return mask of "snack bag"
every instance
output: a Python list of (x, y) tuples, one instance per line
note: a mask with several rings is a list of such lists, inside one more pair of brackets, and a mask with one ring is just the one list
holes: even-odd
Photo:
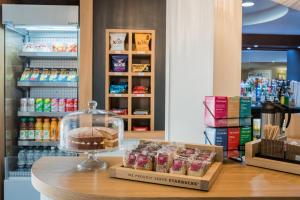
[(34, 69), (30, 77), (30, 81), (38, 81), (40, 76), (40, 70), (38, 69)]
[(149, 89), (147, 87), (143, 86), (134, 86), (133, 89), (133, 94), (145, 94), (149, 93)]
[(125, 43), (126, 33), (110, 33), (110, 46), (111, 44), (110, 50), (117, 50), (121, 51), (125, 50)]
[(111, 70), (114, 72), (126, 72), (128, 67), (128, 56), (126, 55), (112, 55), (112, 60), (111, 67), (112, 65)]
[(124, 156), (123, 159), (123, 163), (124, 167), (129, 168), (134, 168), (135, 163), (137, 158), (137, 152), (132, 150), (133, 151), (126, 151)]
[(58, 81), (61, 82), (66, 82), (67, 80), (67, 73), (66, 69), (61, 69), (59, 74), (58, 77)]
[(58, 79), (58, 73), (57, 69), (51, 69), (50, 76), (49, 77), (49, 81), (57, 81)]
[(165, 150), (164, 152), (163, 150), (158, 152), (155, 158), (155, 170), (158, 172), (168, 173), (172, 165), (173, 160), (173, 156), (172, 152), (168, 151)]
[(142, 153), (138, 153), (137, 156), (135, 164), (135, 169), (145, 170), (150, 171), (152, 171), (153, 167), (153, 160), (152, 156)]
[(177, 155), (174, 159), (172, 163), (172, 165), (170, 169), (170, 173), (174, 174), (178, 174), (185, 175), (187, 171), (187, 158), (183, 157)]
[(22, 74), (20, 80), (21, 81), (29, 81), (32, 74), (32, 72), (30, 68), (25, 68), (25, 69)]
[(49, 81), (50, 73), (48, 69), (43, 69), (42, 73), (39, 79), (39, 81)]
[(199, 160), (189, 159), (188, 164), (187, 175), (192, 176), (202, 177), (206, 172), (209, 166), (209, 165), (207, 161)]
[(132, 72), (150, 72), (150, 66), (152, 65), (148, 64), (132, 64)]
[(151, 38), (151, 34), (143, 33), (136, 33), (135, 36), (135, 40), (136, 50), (139, 51), (148, 51), (150, 50), (149, 45)]

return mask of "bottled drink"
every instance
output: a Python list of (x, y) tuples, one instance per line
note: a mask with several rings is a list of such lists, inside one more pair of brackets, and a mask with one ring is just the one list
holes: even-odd
[(34, 161), (34, 154), (32, 149), (31, 148), (27, 151), (26, 156), (26, 166), (27, 168), (31, 168), (32, 165)]
[(25, 140), (27, 139), (28, 131), (27, 120), (28, 119), (24, 118), (19, 119), (21, 120), (20, 127), (20, 137), (19, 135), (20, 140)]
[(18, 154), (18, 160), (17, 164), (19, 169), (24, 169), (26, 164), (26, 156), (25, 151), (21, 146), (21, 148)]
[(52, 98), (51, 101), (51, 112), (58, 112), (59, 110), (59, 99), (55, 98)]
[(30, 119), (29, 117), (28, 124), (28, 130), (27, 139), (30, 140), (34, 140), (35, 138), (35, 122), (34, 124), (35, 119), (31, 117)]
[(60, 140), (60, 126), (62, 118), (59, 118), (58, 124), (57, 127), (57, 135), (56, 136), (57, 140)]
[(55, 147), (51, 147), (51, 149), (49, 155), (50, 156), (56, 156), (56, 152)]
[(35, 127), (35, 140), (38, 141), (42, 140), (43, 136), (42, 137), (43, 129), (43, 125), (42, 120), (41, 118), (37, 118), (36, 120)]
[(44, 120), (43, 127), (43, 140), (49, 140), (50, 138), (50, 127), (49, 118), (45, 118)]
[(43, 150), (41, 156), (42, 157), (48, 156), (48, 152), (47, 147), (43, 147)]
[(58, 129), (57, 127), (58, 123), (57, 125), (57, 120), (56, 118), (52, 118), (51, 120), (50, 131), (50, 139), (53, 141), (57, 140), (57, 133)]
[(65, 99), (59, 99), (59, 112), (65, 112)]
[(65, 110), (67, 112), (73, 112), (74, 110), (74, 100), (72, 99), (66, 99)]
[(34, 152), (34, 161), (37, 161), (41, 156), (41, 151), (39, 147), (37, 147), (35, 148), (33, 154)]
[(76, 97), (73, 102), (74, 109), (72, 110), (77, 111), (78, 109), (78, 99)]
[(27, 106), (27, 98), (21, 98), (20, 101), (20, 111), (23, 112), (27, 112), (28, 111)]
[(33, 98), (28, 98), (27, 103), (27, 111), (30, 112), (35, 112), (35, 99)]

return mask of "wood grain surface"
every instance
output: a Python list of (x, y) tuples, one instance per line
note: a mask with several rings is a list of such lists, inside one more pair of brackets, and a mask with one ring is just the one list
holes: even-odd
[[(34, 187), (43, 194), (55, 200), (78, 200), (125, 199), (132, 199), (136, 200), (143, 199), (153, 199), (157, 200), (164, 199), (179, 199), (183, 200), (192, 199), (207, 199), (211, 200), (220, 199), (295, 199), (300, 199), (300, 176), (254, 167), (241, 165), (237, 163), (227, 163), (223, 165), (223, 168), (218, 178), (209, 192), (166, 186), (109, 178), (108, 171), (80, 172), (76, 170), (76, 165), (84, 158), (72, 157), (44, 157), (34, 164), (32, 170), (32, 182)], [(120, 157), (107, 157), (103, 159), (114, 165), (122, 161)]]

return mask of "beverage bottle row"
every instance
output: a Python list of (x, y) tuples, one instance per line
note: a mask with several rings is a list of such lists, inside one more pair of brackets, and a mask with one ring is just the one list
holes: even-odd
[(36, 119), (32, 117), (26, 118), (28, 117), (24, 117), (20, 118), (20, 131), (19, 138), (20, 140), (41, 141), (55, 141), (59, 140), (60, 134), (60, 128), (61, 118), (57, 119), (58, 118), (51, 118), (51, 123), (49, 118), (43, 118), (45, 119), (40, 118), (36, 118)]
[(66, 98), (68, 99), (62, 98), (21, 98), (20, 101), (20, 111), (23, 112), (70, 112), (77, 111), (78, 109), (78, 99)]
[(46, 147), (38, 146), (36, 147), (21, 147), (18, 153), (18, 158), (17, 165), (19, 170), (30, 169), (34, 162), (38, 160), (40, 158), (46, 156), (77, 156), (77, 154), (75, 153), (69, 152), (65, 152), (57, 149), (57, 147)]

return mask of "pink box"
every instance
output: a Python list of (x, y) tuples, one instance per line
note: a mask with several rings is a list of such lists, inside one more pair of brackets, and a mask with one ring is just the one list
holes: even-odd
[[(205, 99), (205, 103), (207, 107), (207, 109), (205, 106), (205, 123), (207, 126), (214, 127), (226, 127), (227, 125), (227, 97), (219, 96), (206, 96)], [(208, 111), (210, 110), (211, 112)]]

